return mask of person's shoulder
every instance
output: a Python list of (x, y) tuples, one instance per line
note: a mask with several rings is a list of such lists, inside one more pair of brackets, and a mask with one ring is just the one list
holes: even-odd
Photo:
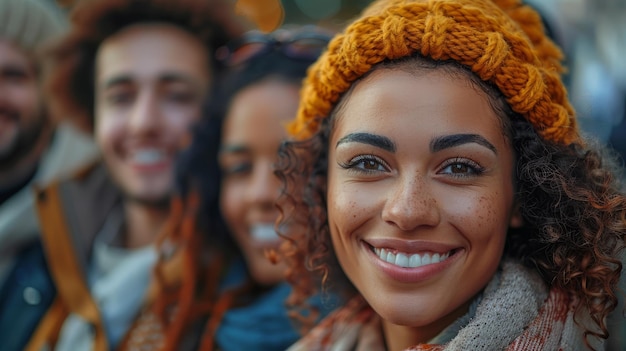
[(45, 185), (34, 187), (35, 204), (42, 229), (46, 231), (45, 227), (62, 222), (67, 223), (67, 230), (75, 235), (86, 236), (85, 230), (94, 235), (100, 227), (97, 223), (102, 223), (109, 212), (120, 200), (121, 194), (120, 190), (116, 187), (107, 171), (103, 160), (98, 159), (78, 167), (65, 177), (60, 177)]
[(93, 140), (89, 135), (66, 123), (61, 123), (55, 129), (53, 138), (49, 148), (44, 155), (40, 163), (39, 169), (35, 183), (41, 188), (46, 186), (56, 181), (60, 181), (70, 179), (78, 175), (84, 174), (86, 170), (94, 168), (99, 162), (100, 157), (98, 149)]

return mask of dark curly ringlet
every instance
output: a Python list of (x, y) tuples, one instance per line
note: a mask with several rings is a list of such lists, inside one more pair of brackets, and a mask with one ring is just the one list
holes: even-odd
[[(335, 122), (355, 86), (375, 70), (396, 69), (418, 75), (431, 70), (442, 71), (453, 77), (469, 78), (472, 85), (481, 95), (486, 96), (492, 108), (501, 119), (503, 132), (515, 151), (515, 201), (524, 220), (524, 227), (509, 230), (504, 254), (520, 260), (527, 266), (537, 269), (546, 283), (570, 291), (582, 302), (577, 308), (587, 308), (599, 329), (587, 330), (585, 334), (608, 338), (605, 318), (617, 305), (617, 284), (622, 267), (618, 254), (623, 250), (626, 230), (626, 201), (620, 189), (618, 167), (614, 157), (601, 147), (577, 142), (567, 145), (547, 140), (540, 135), (530, 122), (513, 112), (500, 91), (489, 83), (481, 80), (467, 68), (452, 61), (439, 61), (415, 55), (411, 57), (379, 63), (368, 73), (355, 82), (341, 97), (328, 118), (320, 118), (318, 131), (307, 139), (283, 143), (276, 173), (283, 182), (283, 193), (278, 202), (282, 212), (280, 226), (290, 244), (285, 253), (291, 268), (288, 279), (295, 289), (288, 302), (294, 310), (303, 313), (306, 299), (318, 291), (320, 280), (324, 289), (348, 298), (357, 292), (342, 271), (333, 250), (327, 219), (327, 203), (326, 199), (329, 139)], [(304, 330), (312, 326), (303, 323)]]
[(208, 49), (209, 64), (214, 74), (219, 68), (218, 64), (213, 58), (212, 51), (244, 32), (245, 28), (232, 14), (228, 3), (220, 0), (89, 0), (78, 4), (71, 14), (71, 27), (69, 33), (47, 53), (52, 65), (52, 72), (46, 82), (46, 88), (51, 97), (58, 105), (58, 114), (63, 118), (74, 118), (77, 124), (89, 130), (93, 129), (93, 117), (95, 98), (94, 83), (95, 61), (98, 50), (104, 40), (127, 26), (140, 23), (155, 23), (160, 22), (175, 25), (197, 37)]
[(513, 146), (517, 155), (516, 183), (518, 204), (525, 223), (523, 228), (510, 230), (507, 245), (507, 254), (520, 259), (527, 265), (538, 269), (546, 283), (574, 293), (582, 302), (577, 308), (588, 308), (592, 319), (599, 327), (601, 332), (587, 330), (585, 334), (607, 338), (606, 316), (617, 307), (617, 286), (622, 269), (622, 264), (619, 258), (624, 246), (624, 236), (626, 232), (626, 201), (619, 182), (621, 171), (617, 165), (617, 157), (611, 152), (601, 147), (586, 147), (574, 142), (567, 146), (546, 141), (540, 137), (528, 122), (520, 120), (513, 123)]

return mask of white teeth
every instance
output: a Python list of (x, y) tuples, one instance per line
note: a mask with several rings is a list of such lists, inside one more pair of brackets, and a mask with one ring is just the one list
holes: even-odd
[(132, 154), (132, 158), (133, 162), (138, 164), (145, 165), (154, 164), (160, 162), (165, 158), (165, 154), (162, 150), (156, 149), (140, 149), (142, 150), (137, 150)]
[(410, 268), (414, 268), (441, 262), (449, 258), (450, 252), (443, 254), (436, 253), (412, 254), (398, 252), (394, 254), (394, 253), (387, 249), (381, 248), (374, 248), (374, 251), (378, 257), (384, 261), (401, 267)]
[(259, 224), (257, 225), (253, 225), (250, 230), (252, 238), (258, 241), (262, 241), (266, 242), (275, 241), (280, 238), (274, 229), (274, 224)]
[(402, 267), (408, 267), (409, 263), (409, 257), (406, 255), (402, 253), (398, 253), (396, 256), (395, 264)]

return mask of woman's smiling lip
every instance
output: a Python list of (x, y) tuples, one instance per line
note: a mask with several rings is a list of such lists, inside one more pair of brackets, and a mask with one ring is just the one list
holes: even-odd
[[(380, 268), (383, 273), (392, 279), (402, 283), (415, 283), (423, 281), (436, 275), (451, 265), (460, 257), (462, 252), (464, 251), (462, 247), (441, 243), (421, 241), (411, 241), (395, 239), (368, 239), (367, 241), (363, 240), (362, 244), (373, 263)], [(414, 254), (436, 253), (442, 258), (417, 267), (404, 267), (390, 263), (380, 258), (376, 251), (381, 249), (385, 249), (395, 253)]]

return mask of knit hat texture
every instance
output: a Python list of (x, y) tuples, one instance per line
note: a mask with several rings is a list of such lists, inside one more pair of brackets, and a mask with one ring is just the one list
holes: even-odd
[(55, 6), (54, 0), (0, 0), (0, 38), (11, 40), (21, 48), (28, 52), (33, 52), (37, 50), (46, 42), (62, 34), (67, 27), (67, 22), (65, 14), (59, 8)]
[(350, 88), (351, 84), (380, 62), (397, 59), (417, 54), (436, 60), (453, 60), (467, 67), (484, 81), (490, 82), (500, 90), (513, 110), (526, 118), (545, 139), (564, 144), (580, 140), (574, 111), (567, 98), (567, 93), (560, 76), (563, 71), (561, 50), (545, 35), (540, 17), (536, 11), (516, 0), (376, 0), (356, 20), (330, 42), (328, 49), (310, 69), (303, 88), (301, 104), (296, 118), (288, 127), (290, 134), (299, 139), (307, 138), (318, 131), (321, 121), (328, 116), (342, 95)]

